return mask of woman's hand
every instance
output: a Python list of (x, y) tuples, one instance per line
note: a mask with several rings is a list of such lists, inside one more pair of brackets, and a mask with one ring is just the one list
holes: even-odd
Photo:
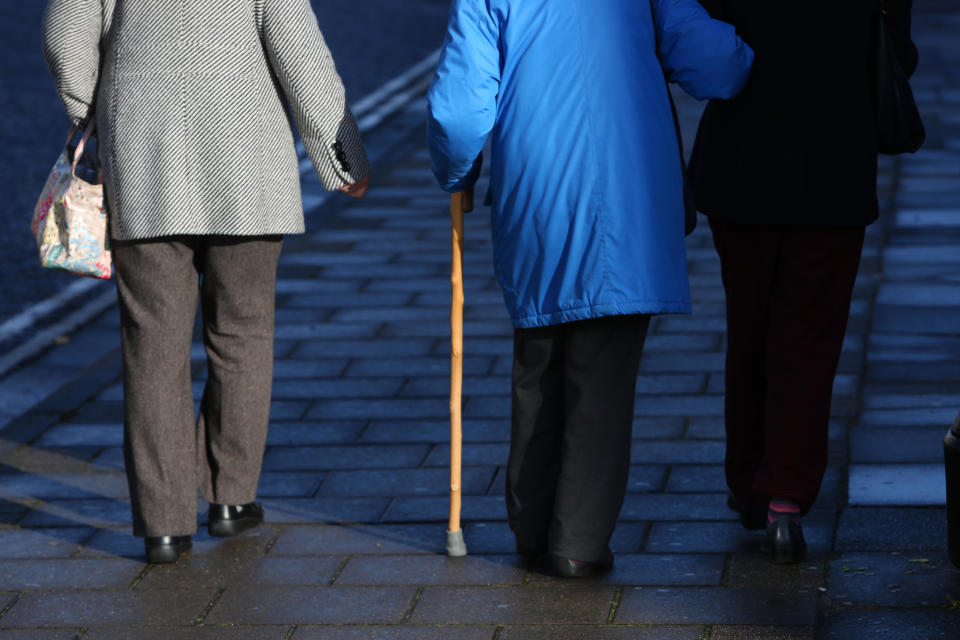
[(368, 190), (370, 177), (369, 174), (355, 183), (346, 185), (337, 190), (355, 198), (362, 198)]

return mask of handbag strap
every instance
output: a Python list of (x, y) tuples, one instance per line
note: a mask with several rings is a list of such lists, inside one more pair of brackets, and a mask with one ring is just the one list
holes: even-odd
[[(91, 117), (90, 121), (86, 128), (82, 137), (74, 153), (72, 165), (72, 172), (75, 176), (76, 169), (82, 157), (85, 146), (87, 142), (95, 130), (96, 128), (96, 119)], [(78, 128), (77, 126), (72, 126), (68, 140), (68, 141), (73, 138)]]

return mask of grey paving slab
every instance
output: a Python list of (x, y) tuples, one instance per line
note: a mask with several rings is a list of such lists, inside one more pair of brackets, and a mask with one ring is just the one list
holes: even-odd
[(899, 465), (887, 464), (854, 464), (849, 467), (849, 504), (853, 506), (890, 506), (903, 505), (926, 506), (941, 506), (946, 504), (946, 487), (944, 467), (942, 463), (927, 464)]
[(0, 497), (7, 498), (26, 497), (48, 499), (61, 499), (102, 498), (125, 499), (128, 495), (126, 476), (121, 473), (56, 474), (0, 473)]
[[(740, 527), (739, 520), (728, 522), (654, 522), (644, 551), (654, 553), (755, 553), (765, 545), (764, 532), (748, 531)], [(815, 517), (811, 515), (804, 520), (804, 533), (811, 555), (825, 554), (830, 548), (833, 535), (833, 520), (829, 517)]]
[(956, 634), (957, 612), (933, 609), (912, 610), (868, 608), (870, 609), (847, 609), (827, 613), (820, 629), (819, 638), (824, 639), (863, 640), (867, 639), (932, 640), (939, 638), (954, 638)]
[(263, 588), (248, 586), (227, 589), (204, 621), (214, 624), (232, 623), (265, 624), (333, 624), (364, 623), (399, 623), (412, 604), (416, 590), (411, 587), (375, 587)]
[(765, 590), (721, 587), (711, 588), (675, 587), (670, 588), (632, 587), (625, 590), (614, 619), (615, 623), (665, 624), (744, 624), (778, 626), (815, 625), (817, 618), (816, 594), (808, 590), (797, 590), (778, 592)]
[(32, 444), (38, 447), (66, 447), (79, 445), (88, 446), (92, 445), (117, 446), (122, 445), (123, 432), (122, 421), (104, 424), (59, 424), (45, 431), (39, 439)]
[[(428, 376), (442, 377), (449, 375), (449, 357), (407, 358), (384, 358), (368, 358), (355, 360), (348, 367), (344, 375), (351, 377), (364, 377), (395, 376), (407, 377)], [(478, 375), (485, 375), (491, 368), (494, 359), (488, 356), (474, 356), (464, 359), (463, 366), (465, 376)]]
[(916, 508), (865, 507), (847, 509), (842, 513), (837, 530), (835, 548), (840, 551), (901, 551), (905, 552), (940, 551), (946, 549), (946, 517), (944, 508)]
[[(725, 569), (725, 558), (720, 555), (694, 554), (671, 555), (667, 554), (615, 554), (615, 564), (612, 570), (584, 581), (603, 584), (631, 586), (647, 585), (662, 586), (719, 586)], [(544, 572), (533, 572), (529, 584), (559, 586), (567, 583), (566, 580), (552, 576)]]
[(763, 539), (761, 534), (744, 530), (737, 521), (725, 522), (656, 522), (652, 524), (650, 534), (643, 551), (650, 553), (717, 553), (750, 552), (758, 549)]
[(83, 638), (87, 640), (129, 640), (134, 637), (138, 640), (177, 640), (181, 638), (189, 640), (286, 640), (290, 625), (269, 626), (265, 625), (231, 625), (177, 626), (149, 627), (139, 626), (108, 628), (89, 628)]
[(418, 555), (388, 556), (378, 555), (351, 557), (335, 581), (334, 586), (409, 585), (413, 586), (464, 585), (518, 585), (523, 583), (527, 572), (524, 561), (516, 556), (473, 555), (462, 558), (451, 558), (444, 555)]
[(0, 639), (21, 640), (75, 640), (81, 631), (80, 627), (68, 629), (5, 629), (7, 630), (0, 629)]
[[(462, 460), (464, 466), (493, 466), (505, 464), (508, 457), (509, 447), (508, 443), (467, 443), (462, 446)], [(444, 467), (449, 467), (450, 450), (449, 445), (435, 445), (424, 463), (425, 466)], [(445, 439), (449, 440), (449, 436)]]
[(333, 359), (300, 359), (284, 358), (275, 360), (274, 365), (274, 379), (278, 381), (301, 378), (332, 378), (341, 375), (349, 363), (349, 358)]
[(343, 558), (335, 556), (286, 558), (238, 557), (225, 558), (216, 555), (194, 556), (190, 555), (173, 565), (153, 566), (136, 588), (140, 590), (173, 589), (210, 587), (229, 588), (240, 586), (287, 587), (328, 586), (343, 563)]
[(273, 398), (285, 399), (346, 398), (352, 397), (377, 398), (395, 396), (402, 386), (403, 382), (397, 378), (357, 378), (355, 379), (299, 380), (276, 381), (273, 386)]
[(366, 420), (332, 420), (322, 421), (273, 422), (270, 426), (267, 435), (267, 446), (302, 446), (349, 443), (356, 441), (367, 426)]
[[(511, 554), (515, 552), (515, 538), (507, 523), (502, 522), (469, 522), (464, 525), (464, 535), (470, 554)], [(615, 554), (633, 554), (639, 551), (644, 541), (649, 527), (648, 523), (636, 522), (619, 522), (614, 532), (610, 545)], [(443, 548), (438, 546), (438, 550)]]
[[(463, 387), (462, 393), (464, 397), (469, 398), (475, 396), (510, 396), (510, 379), (506, 376), (465, 376), (462, 381)], [(448, 374), (447, 376), (419, 377), (410, 380), (405, 384), (401, 395), (419, 397), (427, 396), (432, 397), (443, 397), (449, 394), (450, 379)]]
[(857, 463), (928, 463), (941, 462), (943, 458), (943, 438), (952, 422), (952, 418), (950, 423), (935, 427), (914, 426), (898, 427), (859, 427), (851, 429), (850, 436), (851, 461)]
[[(634, 416), (632, 434), (633, 440), (658, 440), (677, 439), (681, 438), (686, 428), (688, 420), (685, 416)], [(638, 443), (633, 446), (646, 446)]]
[[(360, 438), (360, 442), (384, 443), (421, 442), (430, 444), (448, 440), (450, 435), (450, 423), (448, 419), (396, 420), (372, 420), (364, 430)], [(492, 419), (490, 420), (463, 420), (461, 427), (464, 442), (504, 442), (509, 439), (510, 431), (509, 421), (504, 419)]]
[(709, 640), (813, 640), (817, 637), (813, 626), (778, 626), (774, 627), (753, 625), (714, 625), (709, 636)]
[(665, 493), (633, 493), (626, 497), (619, 517), (624, 520), (674, 521), (679, 520), (732, 520), (737, 516), (726, 508), (726, 493), (685, 494), (681, 496)]
[[(229, 539), (213, 538), (207, 534), (204, 526), (199, 527), (197, 532), (193, 537), (193, 545), (189, 556), (215, 555), (224, 561), (239, 561), (261, 556), (277, 533), (276, 527), (270, 523)], [(76, 556), (82, 558), (126, 558), (143, 562), (144, 552), (143, 539), (132, 536), (129, 524), (119, 529), (102, 529), (86, 542)]]
[(857, 607), (907, 607), (926, 608), (954, 606), (956, 594), (960, 593), (960, 573), (950, 562), (946, 554), (941, 552), (927, 553), (844, 553), (830, 564), (829, 582), (827, 594), (833, 603)]
[(71, 500), (52, 499), (37, 505), (21, 520), (20, 525), (27, 527), (73, 527), (80, 526), (107, 527), (124, 525), (130, 523), (130, 506), (128, 501), (117, 499), (101, 499), (91, 498)]
[(695, 440), (667, 440), (663, 441), (640, 441), (634, 442), (631, 452), (631, 464), (645, 463), (664, 464), (682, 463), (689, 464), (711, 464), (722, 463), (724, 456), (724, 443), (719, 441)]
[(133, 591), (59, 591), (29, 592), (23, 595), (0, 620), (0, 627), (27, 627), (106, 626), (121, 625), (128, 626), (189, 625), (204, 611), (215, 595), (215, 591), (207, 589), (181, 589), (146, 593)]
[(767, 554), (756, 551), (749, 553), (739, 553), (728, 556), (728, 564), (724, 580), (724, 586), (745, 588), (752, 587), (772, 590), (815, 590), (823, 584), (826, 570), (824, 561), (813, 558), (797, 564), (773, 564)]
[(436, 340), (428, 339), (386, 339), (380, 338), (376, 340), (303, 340), (293, 352), (292, 357), (300, 359), (311, 358), (340, 358), (344, 357), (359, 358), (401, 357), (405, 358), (429, 355), (435, 346)]
[(356, 626), (298, 626), (294, 640), (492, 640), (498, 628), (488, 625), (455, 625), (431, 626), (406, 624), (387, 626), (368, 625)]
[[(380, 470), (334, 471), (328, 474), (319, 491), (318, 496), (393, 496), (416, 495), (449, 495), (450, 487), (450, 472), (446, 469), (398, 469)], [(464, 494), (486, 494), (496, 472), (496, 467), (463, 467), (461, 485)]]
[(873, 409), (862, 412), (860, 419), (861, 425), (866, 427), (903, 426), (913, 427), (932, 426), (949, 427), (952, 423), (957, 414), (957, 404), (952, 406), (932, 408), (928, 407), (918, 407), (887, 409)]
[(267, 520), (272, 523), (287, 524), (319, 523), (326, 522), (378, 522), (390, 503), (390, 498), (378, 497), (338, 498), (333, 497), (313, 497), (309, 498), (272, 498), (263, 500)]
[(127, 559), (60, 559), (28, 560), (0, 560), (0, 590), (99, 589), (126, 589), (144, 569), (145, 563)]
[[(361, 399), (322, 399), (314, 401), (305, 417), (309, 420), (354, 419), (422, 419), (449, 417), (449, 401), (442, 401), (437, 398), (395, 398), (369, 397)], [(465, 410), (464, 417), (468, 416)]]
[(528, 625), (511, 625), (505, 626), (500, 636), (500, 640), (699, 640), (703, 638), (704, 628), (697, 626), (679, 627), (663, 626), (649, 627), (618, 625), (590, 626), (582, 625), (575, 626), (549, 625), (536, 626)]
[[(384, 522), (410, 522), (443, 521), (449, 516), (449, 499), (444, 497), (397, 497), (391, 504), (382, 518)], [(464, 495), (462, 503), (463, 520), (505, 520), (507, 516), (505, 503), (503, 498), (499, 496), (486, 496)]]
[(272, 447), (267, 450), (264, 459), (264, 470), (305, 470), (383, 468), (402, 468), (419, 466), (425, 459), (429, 451), (429, 445), (413, 444), (368, 444), (370, 445), (347, 446)]
[(445, 539), (445, 525), (432, 523), (399, 525), (395, 524), (370, 525), (366, 524), (288, 526), (282, 531), (270, 551), (270, 557), (331, 555), (340, 557), (361, 554), (434, 554), (442, 552)]
[(519, 624), (533, 619), (542, 624), (601, 624), (606, 622), (616, 590), (612, 587), (597, 585), (563, 589), (558, 591), (532, 587), (429, 587), (424, 590), (410, 619), (414, 623)]

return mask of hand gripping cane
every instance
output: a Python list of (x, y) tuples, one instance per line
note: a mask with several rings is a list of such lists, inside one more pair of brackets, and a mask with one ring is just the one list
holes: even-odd
[(461, 412), (463, 355), (463, 307), (464, 303), (463, 280), (463, 249), (464, 213), (473, 210), (473, 189), (451, 194), (450, 207), (452, 230), (452, 261), (451, 278), (452, 292), (450, 322), (451, 326), (451, 365), (449, 410), (451, 435), (450, 442), (450, 509), (446, 543), (447, 555), (451, 557), (467, 556), (467, 550), (460, 524), (461, 502), (462, 430)]

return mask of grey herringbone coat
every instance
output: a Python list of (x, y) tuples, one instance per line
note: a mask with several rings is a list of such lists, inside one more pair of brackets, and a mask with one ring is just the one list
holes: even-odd
[(332, 190), (359, 180), (369, 172), (368, 161), (340, 79), (307, 0), (50, 0), (44, 19), (44, 52), (71, 120), (78, 124), (96, 114), (105, 184), (112, 220), (112, 236), (118, 239), (139, 239), (186, 234), (256, 235), (298, 233), (304, 230), (297, 158), (286, 103), (287, 99), (305, 146), (325, 187)]

